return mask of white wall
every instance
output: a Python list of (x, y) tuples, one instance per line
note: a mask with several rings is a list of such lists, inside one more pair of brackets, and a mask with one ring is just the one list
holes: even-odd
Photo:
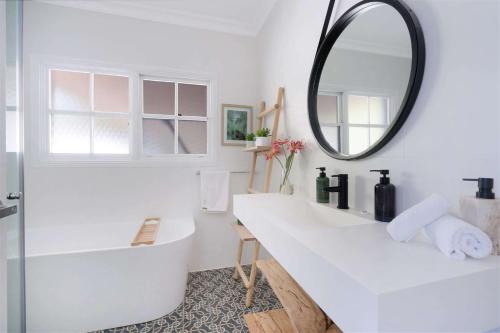
[[(498, 156), (500, 152), (498, 107), (499, 71), (498, 67), (499, 7), (497, 2), (485, 0), (410, 0), (406, 1), (420, 19), (426, 39), (427, 53), (426, 71), (422, 88), (414, 110), (400, 133), (379, 153), (363, 161), (343, 162), (328, 158), (317, 146), (310, 130), (307, 117), (307, 88), (310, 70), (328, 1), (279, 0), (257, 39), (88, 12), (32, 2), (25, 3), (25, 62), (35, 53), (124, 64), (155, 66), (217, 73), (219, 102), (255, 105), (261, 97), (269, 103), (274, 103), (277, 86), (285, 86), (285, 109), (281, 132), (286, 135), (307, 140), (307, 149), (297, 161), (292, 177), (297, 193), (313, 198), (317, 166), (327, 166), (329, 174), (347, 172), (350, 176), (350, 204), (354, 209), (373, 211), (373, 186), (379, 178), (367, 170), (374, 168), (390, 168), (392, 181), (397, 185), (397, 208), (401, 211), (433, 192), (444, 194), (457, 209), (459, 195), (474, 193), (474, 185), (460, 182), (463, 176), (487, 176), (499, 178), (500, 172)], [(28, 164), (26, 172), (26, 221), (29, 227), (57, 224), (109, 222), (139, 220), (148, 215), (159, 214), (165, 216), (186, 214), (195, 215), (198, 231), (192, 270), (232, 265), (237, 240), (229, 224), (234, 221), (231, 214), (211, 215), (199, 213), (197, 168), (58, 168), (36, 167)], [(217, 147), (217, 165), (233, 170), (247, 170), (250, 158), (237, 149)], [(232, 193), (244, 193), (246, 186), (246, 175), (232, 175)], [(345, 0), (337, 3), (336, 17), (357, 1)], [(27, 159), (34, 142), (28, 138)], [(33, 116), (27, 108), (28, 121)]]
[[(300, 194), (314, 198), (316, 172), (315, 167), (326, 166), (329, 175), (341, 172), (348, 173), (350, 178), (349, 204), (356, 209), (373, 211), (373, 187), (378, 180), (378, 176), (367, 171), (376, 168), (387, 168), (391, 170), (391, 179), (397, 188), (397, 211), (400, 212), (434, 192), (442, 194), (450, 200), (454, 209), (458, 211), (458, 199), (463, 194), (472, 195), (475, 191), (474, 184), (461, 182), (462, 177), (494, 177), (500, 183), (499, 152), (500, 131), (499, 111), (500, 103), (498, 98), (499, 88), (499, 5), (498, 1), (478, 0), (409, 0), (405, 1), (415, 12), (419, 19), (426, 39), (427, 57), (424, 81), (416, 104), (408, 120), (400, 132), (388, 145), (375, 155), (364, 160), (350, 162), (331, 159), (320, 150), (312, 135), (307, 118), (307, 89), (310, 71), (329, 0), (314, 1), (298, 0), (279, 0), (258, 37), (259, 97), (270, 99), (275, 86), (282, 85), (286, 88), (285, 122), (281, 130), (283, 134), (296, 138), (304, 138), (307, 142), (307, 149), (299, 159), (292, 176), (296, 189)], [(357, 1), (345, 0), (337, 3), (336, 17)]]
[[(256, 40), (252, 38), (96, 13), (27, 1), (25, 5), (25, 63), (28, 64), (32, 55), (39, 54), (100, 61), (110, 63), (123, 64), (215, 73), (217, 77), (218, 105), (225, 103), (256, 105)], [(231, 213), (210, 215), (200, 212), (199, 199), (199, 176), (194, 174), (199, 168), (86, 167), (33, 167), (32, 161), (35, 138), (27, 137), (26, 200), (26, 223), (28, 227), (67, 224), (131, 221), (140, 221), (148, 215), (161, 216), (189, 215), (195, 217), (197, 230), (193, 260), (191, 266), (193, 270), (232, 266), (236, 252), (237, 238), (230, 224), (235, 221)], [(217, 166), (231, 170), (249, 170), (249, 155), (240, 152), (241, 148), (221, 147), (218, 128), (216, 142)], [(232, 179), (231, 193), (244, 193), (246, 189), (247, 174), (233, 174)], [(27, 123), (33, 119), (33, 111), (27, 107)], [(29, 87), (26, 92), (26, 99), (30, 98)], [(217, 127), (221, 121), (217, 118)], [(26, 78), (29, 83), (29, 73)]]
[[(6, 226), (0, 222), (0, 332), (7, 332), (7, 291), (6, 274), (7, 270), (6, 261)], [(5, 36), (6, 32), (5, 19), (5, 2), (0, 2), (0, 30), (0, 128), (5, 128), (5, 72), (6, 44), (6, 40)], [(6, 193), (5, 188), (6, 167), (5, 154), (5, 131), (0, 131), (0, 195), (4, 195)]]

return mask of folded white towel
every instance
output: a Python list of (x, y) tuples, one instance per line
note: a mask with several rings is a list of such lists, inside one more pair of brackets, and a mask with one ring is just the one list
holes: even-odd
[(453, 259), (462, 260), (468, 255), (478, 259), (486, 257), (491, 254), (492, 248), (492, 243), (488, 235), (476, 227), (460, 219), (450, 215), (445, 215), (425, 227), (426, 232), (433, 242), (444, 254)]
[(388, 232), (394, 240), (401, 242), (406, 242), (413, 238), (422, 228), (431, 223), (448, 212), (449, 206), (448, 202), (441, 195), (433, 194), (425, 200), (403, 212), (391, 221), (386, 227)]
[(229, 200), (230, 174), (228, 171), (218, 170), (206, 170), (204, 171), (200, 171), (200, 188), (201, 206), (202, 210), (209, 212), (226, 212), (228, 208)]

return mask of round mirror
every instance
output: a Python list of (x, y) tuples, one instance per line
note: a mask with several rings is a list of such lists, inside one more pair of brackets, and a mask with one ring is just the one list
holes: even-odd
[(311, 126), (318, 143), (325, 152), (334, 158), (348, 160), (364, 158), (379, 150), (392, 138), (401, 127), (408, 116), (415, 101), (422, 81), (425, 55), (423, 35), (417, 19), (407, 6), (396, 0), (381, 0), (379, 1), (363, 1), (350, 9), (335, 23), (322, 42), (315, 59), (309, 85), (309, 117)]

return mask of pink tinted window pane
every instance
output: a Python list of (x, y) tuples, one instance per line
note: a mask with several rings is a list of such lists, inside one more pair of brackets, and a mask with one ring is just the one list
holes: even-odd
[(143, 152), (150, 155), (165, 154), (174, 154), (175, 122), (176, 121), (172, 120), (143, 119)]
[(52, 109), (61, 110), (82, 110), (86, 111), (90, 110), (90, 73), (73, 72), (58, 70), (51, 70), (51, 103)]
[(183, 84), (178, 84), (179, 102), (179, 114), (183, 116), (194, 116), (207, 117), (207, 87), (203, 85)]
[(203, 121), (179, 121), (179, 153), (184, 154), (207, 154), (207, 123)]
[(94, 77), (94, 95), (95, 111), (110, 112), (120, 112), (125, 113), (129, 112), (129, 81), (128, 77), (111, 75), (95, 74)]
[(338, 123), (338, 112), (337, 107), (338, 103), (337, 98), (339, 97), (332, 95), (322, 95), (318, 94), (317, 99), (318, 119), (320, 123)]
[(171, 82), (166, 82), (143, 80), (143, 97), (144, 103), (143, 107), (144, 113), (149, 114), (154, 114), (173, 115), (175, 112), (175, 84)]

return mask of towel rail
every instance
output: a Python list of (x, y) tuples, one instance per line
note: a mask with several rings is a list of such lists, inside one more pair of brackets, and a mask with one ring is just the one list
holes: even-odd
[[(230, 171), (231, 174), (245, 174), (249, 173), (249, 171)], [(198, 171), (200, 170), (196, 171), (196, 175), (200, 175), (200, 171)]]

